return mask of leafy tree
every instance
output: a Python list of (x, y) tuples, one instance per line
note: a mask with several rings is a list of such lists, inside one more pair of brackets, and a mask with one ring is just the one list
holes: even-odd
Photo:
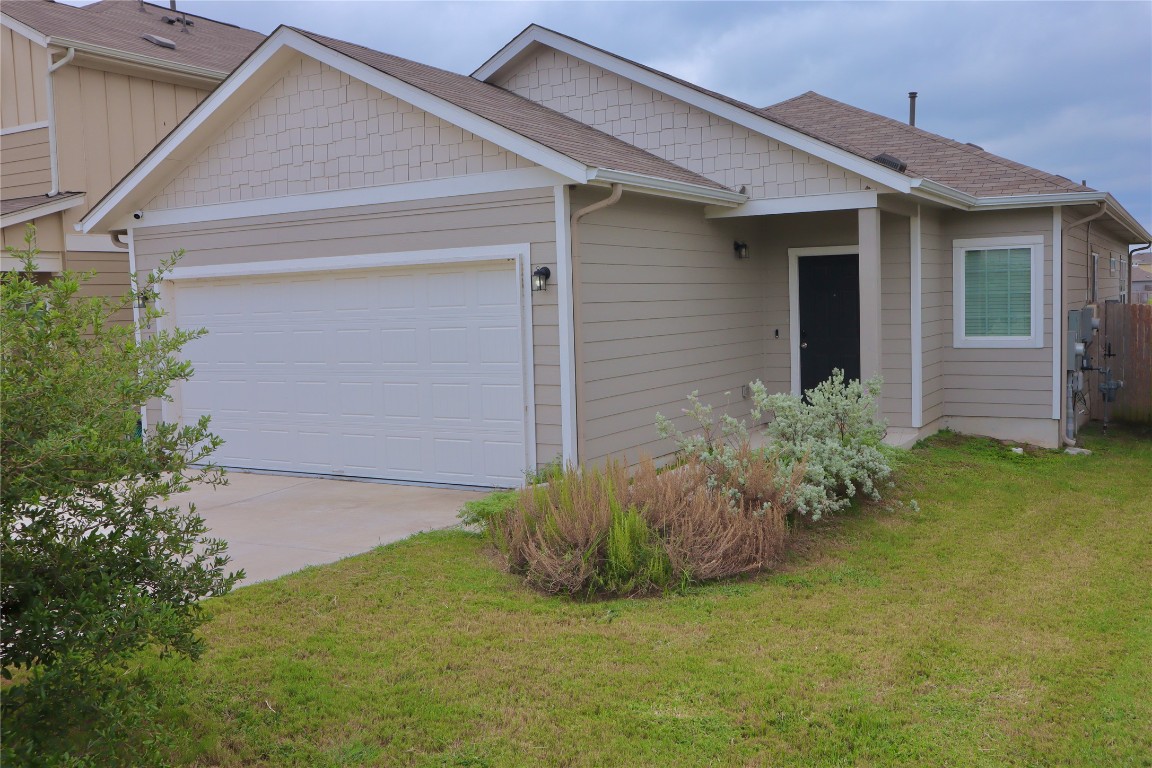
[(160, 280), (180, 256), (178, 252), (122, 299), (80, 298), (77, 291), (92, 276), (66, 273), (46, 281), (35, 279), (35, 231), (29, 227), (25, 250), (9, 252), (23, 261), (25, 271), (3, 273), (0, 336), (0, 501), (2, 505), (0, 671), (9, 683), (3, 700), (5, 764), (49, 753), (105, 703), (132, 654), (150, 646), (194, 658), (203, 650), (195, 631), (204, 620), (201, 598), (226, 593), (243, 573), (226, 573), (225, 542), (207, 537), (207, 526), (191, 504), (186, 511), (168, 501), (172, 494), (188, 490), (193, 483), (223, 484), (223, 472), (203, 463), (222, 440), (209, 432), (207, 416), (192, 425), (157, 424), (143, 440), (139, 432), (140, 409), (149, 399), (166, 397), (171, 384), (189, 379), (193, 368), (177, 356), (182, 346), (205, 331), (155, 331), (152, 325), (164, 313), (147, 303), (135, 325), (116, 321), (142, 297), (154, 298)]

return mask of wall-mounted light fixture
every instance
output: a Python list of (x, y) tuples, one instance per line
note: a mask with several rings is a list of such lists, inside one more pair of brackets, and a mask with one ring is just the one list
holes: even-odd
[(141, 310), (146, 309), (148, 301), (152, 298), (147, 291), (141, 291), (136, 294), (135, 301), (136, 307)]
[(546, 291), (548, 282), (551, 275), (550, 269), (546, 266), (540, 266), (534, 270), (531, 276), (531, 287), (532, 291)]
[(736, 258), (743, 260), (750, 258), (748, 246), (746, 242), (738, 241), (734, 241), (733, 248)]

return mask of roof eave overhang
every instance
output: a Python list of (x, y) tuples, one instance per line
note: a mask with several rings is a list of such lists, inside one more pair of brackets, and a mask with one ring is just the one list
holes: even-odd
[(913, 179), (882, 166), (872, 161), (777, 123), (767, 118), (671, 80), (652, 71), (547, 29), (532, 25), (519, 34), (473, 73), (474, 78), (490, 82), (519, 61), (520, 56), (539, 43), (559, 50), (704, 110), (814, 156), (899, 192), (910, 193)]
[(27, 222), (37, 218), (49, 215), (83, 205), (85, 201), (85, 195), (79, 194), (56, 200), (47, 200), (43, 203), (38, 204), (4, 216), (0, 216), (0, 228), (5, 228)]
[(183, 84), (212, 88), (228, 76), (229, 72), (179, 63), (156, 57), (119, 50), (62, 37), (50, 36), (48, 40), (49, 44), (57, 47), (75, 49), (78, 55), (78, 64), (90, 64), (95, 68), (132, 69), (136, 73), (145, 74), (154, 78), (158, 75), (162, 78), (179, 80)]
[(747, 201), (749, 197), (742, 193), (701, 185), (678, 181), (637, 173), (598, 168), (591, 171), (588, 178), (588, 183), (602, 185), (620, 184), (624, 189), (657, 196), (726, 207), (735, 207)]
[(1033, 208), (1043, 208), (1066, 205), (1079, 205), (1105, 202), (1112, 218), (1132, 235), (1135, 242), (1150, 242), (1152, 238), (1147, 230), (1109, 193), (1100, 191), (1068, 192), (1048, 194), (1033, 194), (978, 197), (928, 179), (915, 179), (913, 183), (912, 196), (944, 204), (950, 207), (968, 211), (988, 211)]
[(154, 192), (147, 183), (164, 167), (171, 168), (190, 159), (190, 151), (178, 152), (180, 146), (202, 127), (217, 126), (210, 119), (246, 82), (256, 81), (265, 64), (282, 53), (298, 53), (323, 61), (355, 77), (557, 173), (574, 183), (586, 183), (593, 169), (582, 163), (372, 67), (326, 46), (290, 28), (282, 26), (276, 30), (230, 75), (101, 200), (87, 213), (77, 228), (86, 233), (122, 226), (134, 204)]

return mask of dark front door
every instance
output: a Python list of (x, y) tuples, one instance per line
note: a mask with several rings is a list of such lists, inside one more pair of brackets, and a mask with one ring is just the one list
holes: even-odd
[(830, 256), (805, 256), (798, 259), (801, 388), (805, 392), (828, 378), (834, 368), (843, 369), (846, 380), (860, 379), (859, 270), (857, 255), (834, 255)]

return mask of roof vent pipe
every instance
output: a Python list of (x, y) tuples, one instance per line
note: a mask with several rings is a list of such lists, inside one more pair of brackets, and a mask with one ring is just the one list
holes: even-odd
[(916, 101), (918, 94), (918, 92), (913, 91), (908, 93), (909, 103), (909, 126), (916, 126)]
[(170, 0), (170, 10), (175, 11), (177, 10), (177, 7), (176, 0)]

